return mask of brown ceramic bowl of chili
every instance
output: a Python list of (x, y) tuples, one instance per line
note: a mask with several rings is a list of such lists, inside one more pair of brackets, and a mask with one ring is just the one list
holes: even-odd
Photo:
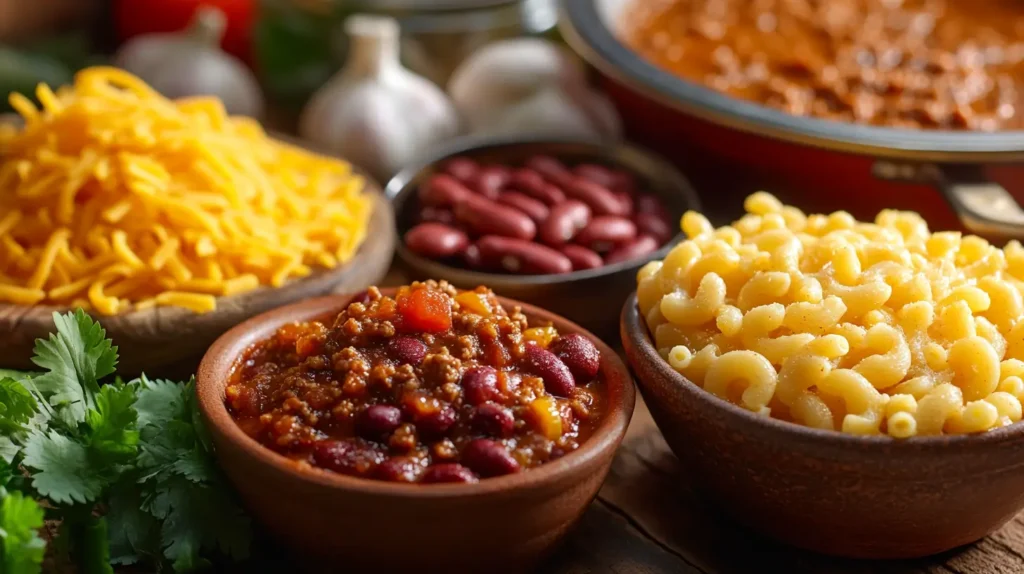
[[(746, 194), (768, 188), (787, 202), (819, 213), (846, 209), (860, 219), (889, 208), (919, 211), (934, 228), (962, 228), (993, 239), (1024, 236), (1024, 212), (1017, 203), (1024, 198), (1024, 131), (1021, 127), (1021, 45), (1014, 23), (1024, 16), (1024, 8), (1017, 2), (820, 2), (756, 6), (754, 2), (600, 0), (561, 3), (560, 30), (572, 48), (598, 72), (599, 81), (616, 105), (630, 139), (665, 155), (686, 169), (697, 185), (720, 185), (724, 169), (737, 195), (718, 199), (738, 206)], [(630, 27), (660, 10), (665, 17), (640, 34)], [(1010, 119), (999, 120), (1002, 106), (1013, 110)], [(850, 95), (863, 94), (862, 105)], [(872, 29), (864, 34), (844, 31)], [(971, 102), (964, 107), (955, 98)]]
[(522, 572), (544, 557), (573, 525), (599, 490), (633, 412), (635, 392), (628, 369), (612, 350), (578, 326), (550, 312), (496, 296), (485, 288), (458, 293), (445, 283), (426, 282), (398, 289), (370, 290), (359, 295), (314, 299), (263, 314), (229, 331), (210, 348), (196, 377), (199, 403), (223, 467), (252, 513), (277, 539), (315, 564), (334, 564), (353, 571)]
[[(700, 208), (699, 198), (683, 175), (656, 155), (630, 144), (544, 137), (489, 138), (462, 138), (419, 164), (396, 175), (386, 186), (386, 194), (393, 202), (397, 222), (396, 255), (413, 278), (442, 278), (463, 289), (486, 284), (500, 295), (558, 311), (564, 316), (603, 337), (615, 337), (617, 322), (612, 314), (594, 312), (609, 301), (621, 302), (635, 286), (635, 273), (647, 261), (663, 257), (681, 237), (678, 222), (685, 211)], [(459, 236), (457, 252), (432, 253), (415, 247), (414, 239), (424, 236), (439, 244), (443, 235), (436, 230), (440, 218), (449, 235)], [(437, 182), (448, 184), (473, 201), (452, 205)], [(572, 220), (576, 209), (583, 210), (583, 219), (562, 230), (555, 222)], [(625, 242), (613, 237), (594, 239), (601, 232), (625, 231)], [(622, 199), (623, 208), (601, 204), (613, 197)], [(627, 185), (612, 183), (621, 176)], [(469, 174), (463, 174), (465, 164), (470, 165)]]

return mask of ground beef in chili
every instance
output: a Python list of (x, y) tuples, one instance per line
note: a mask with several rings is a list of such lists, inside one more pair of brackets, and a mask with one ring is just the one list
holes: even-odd
[(264, 445), (298, 461), (348, 475), (398, 482), (470, 482), (533, 468), (575, 450), (592, 433), (601, 416), (605, 400), (605, 386), (599, 372), (599, 352), (590, 340), (579, 334), (558, 334), (551, 325), (530, 325), (518, 307), (506, 312), (488, 288), (459, 292), (446, 283), (428, 282), (400, 288), (392, 299), (373, 287), (354, 300), (336, 318), (282, 326), (271, 338), (254, 345), (240, 358), (225, 392), (228, 409), (243, 430)]
[(633, 49), (648, 60), (684, 78), (699, 82), (730, 95), (761, 103), (795, 114), (892, 127), (984, 130), (1024, 130), (1024, 4), (1017, 0), (631, 0), (624, 36)]

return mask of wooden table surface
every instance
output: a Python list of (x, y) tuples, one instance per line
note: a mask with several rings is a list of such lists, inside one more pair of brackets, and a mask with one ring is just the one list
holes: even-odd
[[(704, 502), (688, 481), (685, 468), (672, 453), (639, 395), (630, 427), (599, 495), (561, 548), (537, 574), (876, 574), (1024, 574), (1024, 512), (993, 535), (967, 547), (927, 559), (883, 562), (836, 559), (794, 549), (772, 541), (741, 527)], [(408, 282), (399, 270), (391, 270), (384, 285), (400, 285)], [(619, 341), (606, 341), (610, 346), (621, 348)]]

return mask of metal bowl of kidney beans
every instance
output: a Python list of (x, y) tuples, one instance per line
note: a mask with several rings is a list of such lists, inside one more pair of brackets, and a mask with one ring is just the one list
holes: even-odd
[(699, 200), (687, 180), (671, 164), (636, 146), (582, 140), (534, 139), (501, 140), (468, 138), (459, 141), (422, 165), (400, 172), (386, 187), (396, 211), (399, 259), (413, 278), (443, 278), (464, 289), (486, 284), (500, 294), (551, 309), (601, 335), (613, 334), (617, 322), (615, 311), (635, 286), (635, 273), (645, 262), (662, 257), (679, 238), (679, 219), (686, 210), (699, 208)]

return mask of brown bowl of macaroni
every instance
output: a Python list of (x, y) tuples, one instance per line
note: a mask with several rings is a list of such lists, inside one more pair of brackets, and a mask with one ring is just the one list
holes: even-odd
[(747, 214), (732, 225), (714, 229), (702, 215), (690, 212), (681, 221), (688, 239), (638, 272), (638, 289), (622, 310), (621, 333), (625, 350), (655, 421), (696, 482), (736, 519), (783, 542), (827, 554), (861, 558), (910, 558), (937, 553), (978, 540), (1006, 523), (1024, 507), (1024, 425), (1020, 424), (1024, 394), (1024, 248), (1016, 240), (999, 249), (980, 238), (952, 232), (930, 232), (918, 214), (883, 210), (873, 223), (858, 222), (845, 212), (809, 216), (761, 192), (746, 199)]

